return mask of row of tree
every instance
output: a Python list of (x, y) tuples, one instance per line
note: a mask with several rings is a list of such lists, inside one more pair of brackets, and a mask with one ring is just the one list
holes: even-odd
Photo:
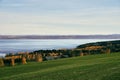
[[(117, 41), (110, 41), (102, 42), (90, 43), (82, 45), (79, 46), (74, 49), (68, 49), (54, 50), (56, 49), (52, 50), (41, 50), (30, 52), (21, 53), (11, 54), (6, 55), (6, 57), (15, 56), (21, 56), (25, 58), (27, 62), (28, 61), (32, 61), (41, 60), (40, 56), (42, 57), (42, 61), (57, 59), (61, 58), (65, 58), (79, 56), (89, 55), (98, 54), (103, 54), (107, 53), (108, 54), (112, 52), (120, 52), (120, 40), (115, 40)], [(21, 59), (18, 58), (14, 60), (16, 61), (14, 62), (21, 63)], [(5, 60), (4, 59), (4, 63), (9, 65), (10, 61), (11, 60)], [(2, 63), (3, 61), (1, 61), (1, 65)]]

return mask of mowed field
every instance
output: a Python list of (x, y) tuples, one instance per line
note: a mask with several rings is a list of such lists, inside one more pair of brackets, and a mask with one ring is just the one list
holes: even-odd
[(40, 63), (41, 62), (28, 62), (27, 64), (23, 65), (19, 65), (12, 67), (4, 67), (0, 68), (0, 80), (120, 80), (120, 53), (110, 53), (112, 54), (107, 54), (91, 55), (79, 57), (68, 58), (56, 60), (48, 61), (44, 61)]

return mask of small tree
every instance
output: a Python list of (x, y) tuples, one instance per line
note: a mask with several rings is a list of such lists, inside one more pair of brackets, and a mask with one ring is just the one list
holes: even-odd
[(12, 56), (11, 62), (11, 66), (14, 66), (15, 65), (15, 61), (13, 57)]
[(35, 58), (37, 62), (42, 62), (43, 61), (42, 56), (41, 54), (37, 54)]
[(22, 57), (22, 64), (26, 64), (27, 62), (26, 63), (26, 58), (24, 57)]
[(2, 58), (0, 58), (0, 67), (4, 66), (4, 62)]
[(84, 56), (82, 49), (80, 52), (80, 56)]
[(106, 49), (106, 54), (110, 54), (111, 50), (110, 49)]

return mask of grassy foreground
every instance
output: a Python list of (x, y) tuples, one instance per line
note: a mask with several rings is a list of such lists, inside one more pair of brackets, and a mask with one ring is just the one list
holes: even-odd
[(28, 63), (25, 65), (19, 65), (12, 67), (4, 67), (0, 68), (0, 80), (120, 80), (120, 53), (115, 53), (111, 54), (106, 54), (92, 55), (80, 57), (76, 57), (63, 59), (50, 61), (46, 61), (41, 63), (37, 62), (32, 62)]

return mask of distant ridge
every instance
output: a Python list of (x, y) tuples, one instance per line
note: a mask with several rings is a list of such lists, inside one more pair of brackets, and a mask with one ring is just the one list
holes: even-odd
[(120, 39), (120, 34), (112, 34), (110, 35), (0, 35), (0, 39)]

